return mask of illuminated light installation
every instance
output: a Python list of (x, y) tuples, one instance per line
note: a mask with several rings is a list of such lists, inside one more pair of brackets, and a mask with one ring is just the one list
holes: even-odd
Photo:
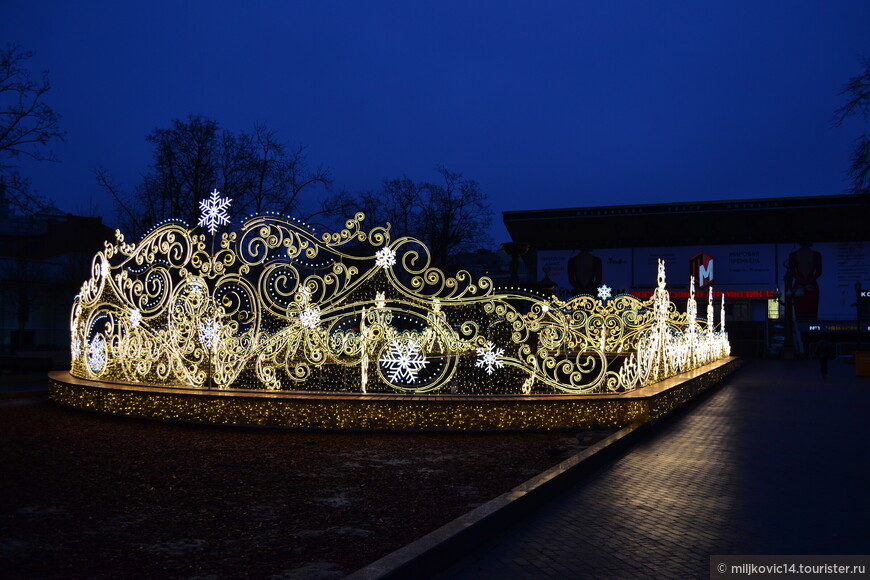
[(232, 200), (227, 198), (221, 198), (218, 191), (215, 189), (210, 193), (210, 198), (200, 201), (201, 216), (198, 225), (205, 227), (213, 237), (219, 225), (229, 225), (230, 219), (227, 210)]
[(205, 388), (367, 393), (548, 394), (605, 394), (626, 392), (727, 356), (731, 352), (723, 322), (716, 331), (711, 304), (705, 325), (697, 320), (693, 286), (686, 315), (677, 312), (666, 291), (664, 263), (659, 264), (658, 285), (650, 301), (599, 289), (600, 300), (584, 294), (565, 302), (517, 289), (497, 289), (486, 276), (475, 281), (464, 270), (451, 277), (431, 266), (429, 250), (410, 236), (391, 240), (389, 225), (364, 231), (362, 213), (347, 221), (343, 231), (318, 235), (305, 224), (276, 215), (257, 216), (215, 239), (219, 227), (229, 224), (226, 201), (215, 190), (203, 204), (201, 224), (212, 237), (211, 252), (205, 234), (174, 221), (161, 224), (136, 243), (127, 243), (121, 233), (94, 257), (91, 275), (75, 299), (71, 317), (72, 376), (96, 381)]

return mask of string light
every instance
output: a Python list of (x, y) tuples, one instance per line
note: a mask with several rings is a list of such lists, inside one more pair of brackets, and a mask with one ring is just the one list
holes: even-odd
[[(430, 250), (410, 236), (392, 240), (389, 225), (364, 232), (360, 212), (341, 231), (318, 235), (309, 225), (273, 213), (249, 218), (238, 230), (222, 232), (214, 250), (201, 232), (174, 219), (163, 222), (136, 243), (125, 243), (121, 233), (93, 258), (92, 274), (74, 300), (71, 321), (72, 375), (100, 381), (202, 388), (211, 384), (220, 389), (429, 394), (620, 394), (728, 356), (730, 348), (722, 319), (717, 333), (711, 299), (706, 322), (698, 321), (693, 282), (686, 314), (677, 312), (666, 290), (664, 263), (659, 263), (658, 288), (646, 302), (628, 295), (610, 296), (609, 288), (602, 286), (599, 299), (582, 295), (567, 301), (514, 287), (496, 288), (490, 278), (473, 279), (465, 270), (450, 276), (431, 266)], [(209, 219), (202, 224), (212, 230), (222, 223), (229, 200), (216, 199), (214, 191), (207, 207)]]

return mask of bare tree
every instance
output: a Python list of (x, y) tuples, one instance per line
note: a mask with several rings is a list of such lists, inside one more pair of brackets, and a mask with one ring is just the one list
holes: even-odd
[(318, 187), (328, 191), (333, 182), (328, 170), (322, 167), (311, 168), (307, 163), (306, 147), (300, 146), (291, 149), (276, 139), (275, 132), (263, 124), (258, 124), (252, 134), (242, 134), (247, 143), (247, 170), (250, 183), (249, 188), (250, 192), (249, 201), (251, 211), (258, 214), (268, 210), (286, 214), (299, 210), (302, 193)]
[(396, 235), (420, 235), (419, 220), (422, 219), (423, 197), (424, 192), (422, 187), (406, 176), (396, 179), (383, 179), (381, 190), (376, 192), (371, 191), (361, 194), (360, 199), (361, 206), (369, 221), (375, 224), (390, 223)]
[(489, 243), (487, 231), (492, 219), (486, 195), (480, 188), (478, 183), (442, 166), (437, 166), (436, 171), (441, 177), (440, 181), (415, 183), (406, 176), (398, 179), (383, 179), (381, 191), (364, 193), (360, 197), (362, 208), (376, 223), (389, 222), (398, 235), (410, 235), (419, 239), (429, 247), (435, 265), (446, 269), (450, 264), (451, 256), (463, 251), (474, 250)]
[(24, 50), (18, 43), (12, 43), (0, 52), (0, 181), (5, 199), (12, 210), (27, 214), (43, 209), (49, 203), (31, 191), (29, 180), (21, 175), (17, 163), (20, 158), (27, 158), (38, 161), (57, 161), (56, 155), (47, 147), (52, 141), (64, 141), (65, 135), (59, 124), (60, 117), (43, 99), (51, 88), (48, 78), (48, 71), (43, 71), (39, 80), (34, 80), (24, 63), (33, 56), (32, 52)]
[[(870, 121), (870, 58), (862, 57), (863, 69), (862, 73), (850, 79), (840, 94), (847, 97), (848, 101), (834, 112), (833, 122), (835, 126), (841, 126), (847, 118), (856, 116), (862, 118), (865, 122)], [(852, 193), (870, 193), (870, 137), (865, 133), (855, 139), (849, 174), (852, 179)]]
[(438, 166), (436, 170), (443, 180), (437, 183), (426, 183), (424, 187), (428, 194), (428, 198), (423, 210), (423, 239), (428, 245), (433, 254), (436, 264), (447, 267), (450, 254), (476, 249), (488, 241), (487, 230), (491, 222), (491, 210), (487, 202), (487, 198), (476, 181), (465, 178), (461, 173), (455, 173), (442, 166)]
[(307, 218), (335, 213), (347, 205), (343, 193), (333, 195), (329, 191), (332, 181), (328, 171), (322, 167), (312, 168), (308, 165), (304, 147), (289, 148), (277, 139), (275, 132), (263, 124), (257, 125), (251, 133), (242, 132), (237, 135), (227, 130), (221, 130), (217, 122), (199, 115), (191, 115), (185, 120), (174, 120), (169, 128), (154, 129), (145, 139), (154, 146), (154, 158), (149, 172), (145, 174), (133, 194), (126, 194), (103, 168), (96, 170), (97, 183), (114, 198), (122, 229), (137, 235), (160, 221), (178, 217), (192, 225), (198, 222), (199, 201), (215, 188), (232, 199), (235, 215), (258, 214), (270, 211), (286, 214), (301, 211), (303, 198), (320, 189), (322, 203)]

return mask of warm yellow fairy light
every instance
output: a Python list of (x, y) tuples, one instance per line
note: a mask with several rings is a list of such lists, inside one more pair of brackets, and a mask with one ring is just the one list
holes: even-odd
[(723, 320), (716, 333), (711, 302), (705, 326), (698, 322), (693, 286), (686, 314), (677, 313), (666, 291), (664, 264), (660, 261), (657, 288), (651, 300), (643, 301), (627, 295), (599, 299), (582, 295), (566, 302), (513, 289), (495, 289), (490, 278), (473, 279), (464, 270), (451, 277), (431, 266), (428, 249), (414, 238), (391, 239), (389, 226), (362, 231), (363, 214), (357, 214), (342, 231), (317, 237), (306, 225), (274, 215), (251, 217), (238, 232), (223, 233), (215, 250), (204, 235), (176, 223), (164, 223), (135, 244), (126, 244), (121, 234), (94, 257), (91, 275), (74, 301), (71, 320), (72, 375), (105, 381), (202, 387), (321, 391), (498, 394), (554, 393), (593, 394), (625, 392), (729, 355)]

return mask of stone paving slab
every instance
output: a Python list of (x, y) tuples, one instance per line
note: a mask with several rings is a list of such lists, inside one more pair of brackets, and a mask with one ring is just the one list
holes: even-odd
[(485, 543), (469, 546), (466, 557), (432, 577), (441, 579), (568, 578), (695, 578), (708, 576), (710, 554), (870, 554), (870, 503), (866, 499), (870, 480), (870, 380), (854, 377), (854, 367), (835, 360), (827, 380), (820, 379), (815, 361), (753, 361), (729, 378), (727, 383), (691, 409), (654, 427), (649, 437), (537, 511)]

